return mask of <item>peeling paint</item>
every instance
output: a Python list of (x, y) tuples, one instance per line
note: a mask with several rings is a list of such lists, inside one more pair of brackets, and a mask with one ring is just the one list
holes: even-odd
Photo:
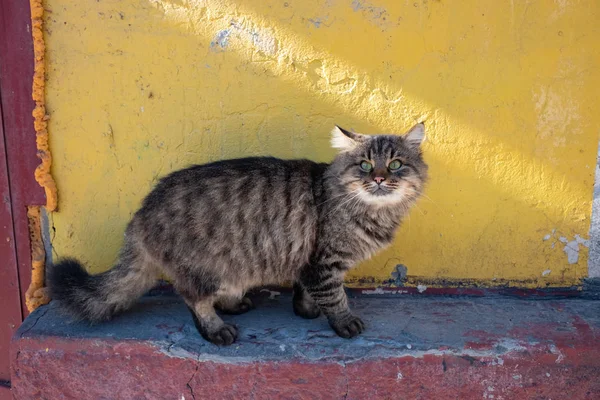
[(249, 43), (256, 49), (268, 55), (276, 55), (278, 48), (277, 41), (275, 38), (273, 33), (267, 30), (257, 28), (250, 25), (246, 22), (241, 22), (233, 19), (228, 29), (221, 30), (217, 32), (210, 44), (212, 50), (217, 51), (225, 49), (229, 47), (233, 38), (237, 38), (240, 39), (240, 45), (247, 43)]
[(544, 270), (542, 273), (542, 276), (548, 276), (551, 272), (551, 270), (550, 269), (546, 269), (548, 270)]
[(419, 293), (422, 293), (427, 290), (427, 286), (423, 285), (417, 285), (417, 289)]
[(555, 361), (556, 364), (560, 364), (564, 359), (565, 358), (562, 352), (554, 345), (551, 345), (550, 344), (549, 349), (551, 353), (557, 355), (557, 357)]
[(491, 361), (491, 365), (500, 365), (500, 366), (504, 365), (504, 361), (501, 357), (497, 357)]
[(402, 286), (406, 280), (408, 275), (408, 269), (405, 265), (401, 264), (397, 264), (394, 271), (392, 272), (391, 277), (394, 282), (397, 286)]
[(559, 236), (559, 241), (563, 243), (568, 243), (568, 239), (566, 237), (562, 236), (560, 238)]
[(357, 0), (353, 0), (352, 4), (352, 8), (354, 12), (362, 12), (366, 19), (372, 23), (383, 28), (390, 27), (392, 22), (390, 15), (385, 7), (376, 6), (369, 2), (365, 1)]
[(379, 295), (387, 293), (381, 288), (379, 287), (377, 288), (372, 290), (370, 289), (362, 290), (362, 294), (367, 295)]
[(225, 29), (218, 32), (215, 36), (213, 40), (210, 44), (211, 48), (215, 51), (218, 47), (219, 48), (223, 49), (227, 47), (229, 40), (229, 39), (231, 32), (229, 29)]
[(327, 17), (323, 18), (319, 17), (314, 17), (316, 18), (312, 18), (308, 19), (308, 23), (309, 21), (314, 27), (319, 28), (321, 27), (321, 25), (325, 26), (329, 26), (331, 23), (331, 21), (329, 25), (324, 24), (326, 23), (324, 22), (329, 18)]
[[(553, 229), (551, 234), (548, 234), (543, 237), (543, 241), (547, 241), (555, 237), (551, 244), (551, 248), (554, 249), (557, 241), (566, 245), (561, 249), (567, 256), (567, 260), (569, 264), (577, 264), (579, 261), (580, 253), (580, 249), (579, 245), (582, 245), (587, 248), (590, 247), (590, 240), (582, 238), (579, 234), (575, 234), (573, 240), (569, 240), (568, 237), (562, 235), (555, 239), (556, 229)], [(543, 276), (550, 274), (550, 270), (547, 270), (542, 273)]]
[(323, 22), (321, 18), (312, 18), (308, 20), (311, 23), (317, 28), (321, 28), (320, 27)]
[(580, 244), (586, 247), (589, 247), (589, 240), (583, 239), (579, 235), (575, 235), (574, 240), (570, 241), (563, 237), (558, 238), (560, 241), (566, 244), (563, 250), (567, 255), (569, 264), (576, 264), (579, 259), (579, 253), (580, 249), (579, 246)]
[(381, 287), (378, 287), (374, 289), (365, 289), (361, 290), (361, 294), (366, 295), (378, 295), (403, 294), (407, 294), (410, 292), (407, 290), (385, 290)]

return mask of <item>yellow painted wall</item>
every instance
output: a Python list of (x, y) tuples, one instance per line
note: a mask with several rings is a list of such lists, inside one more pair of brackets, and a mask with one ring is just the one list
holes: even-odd
[(328, 133), (335, 123), (367, 133), (400, 132), (419, 120), (426, 120), (428, 135), (425, 151), (432, 178), (424, 198), (401, 230), (394, 245), (353, 272), (350, 279), (373, 278), (378, 282), (389, 279), (396, 263), (406, 264), (412, 282), (431, 284), (434, 279), (532, 286), (577, 284), (587, 273), (587, 244), (600, 121), (599, 2), (567, 0), (510, 1), (386, 0), (267, 0), (126, 0), (46, 0), (47, 98), (54, 175), (59, 189), (59, 211), (52, 215), (54, 256), (78, 256), (99, 272), (110, 267), (117, 256), (126, 223), (158, 178), (176, 169), (218, 159), (267, 154), (286, 158), (305, 157), (320, 161), (332, 159)]

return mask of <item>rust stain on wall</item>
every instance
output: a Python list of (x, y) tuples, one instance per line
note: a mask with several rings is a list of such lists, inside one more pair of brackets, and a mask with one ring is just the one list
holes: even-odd
[(43, 10), (42, 0), (30, 0), (32, 25), (32, 31), (35, 63), (34, 66), (32, 97), (36, 104), (32, 114), (34, 118), (34, 124), (36, 135), (37, 155), (41, 160), (41, 164), (35, 169), (35, 180), (44, 188), (47, 200), (46, 205), (47, 210), (51, 212), (57, 209), (57, 190), (56, 185), (50, 171), (52, 159), (48, 143), (48, 138), (47, 121), (50, 117), (46, 114), (45, 103), (45, 46), (43, 34)]

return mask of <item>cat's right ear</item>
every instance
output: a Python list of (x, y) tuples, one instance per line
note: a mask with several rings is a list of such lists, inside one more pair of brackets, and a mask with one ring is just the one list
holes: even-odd
[(421, 145), (425, 138), (425, 127), (424, 122), (420, 122), (411, 128), (404, 136), (405, 141), (411, 148), (418, 149)]
[(331, 142), (332, 147), (338, 149), (342, 151), (349, 151), (353, 149), (361, 143), (365, 141), (367, 137), (364, 135), (348, 131), (336, 125), (330, 134), (332, 135)]

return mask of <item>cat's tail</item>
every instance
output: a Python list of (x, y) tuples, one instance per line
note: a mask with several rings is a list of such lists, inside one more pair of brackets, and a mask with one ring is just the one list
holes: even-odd
[(136, 301), (140, 297), (155, 285), (159, 272), (153, 265), (131, 257), (121, 257), (120, 262), (110, 270), (96, 275), (90, 275), (79, 261), (70, 258), (62, 260), (48, 269), (47, 281), (52, 299), (59, 301), (60, 307), (67, 311), (75, 318), (92, 322), (98, 322), (110, 319), (114, 315), (131, 307)]

